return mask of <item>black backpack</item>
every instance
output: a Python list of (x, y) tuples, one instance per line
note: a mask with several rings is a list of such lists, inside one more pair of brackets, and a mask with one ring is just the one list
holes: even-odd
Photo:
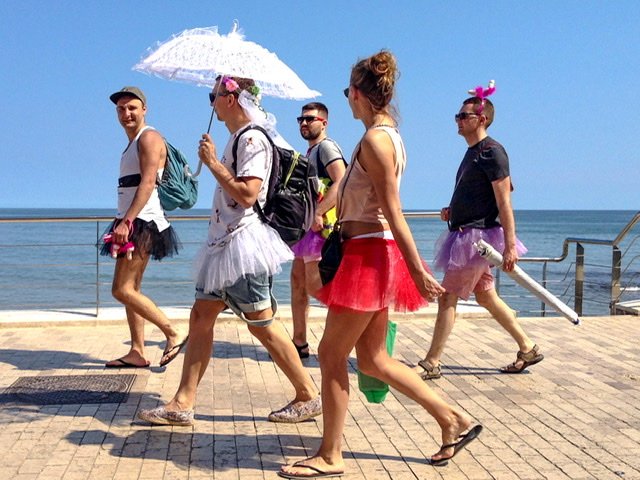
[(290, 246), (300, 240), (311, 226), (315, 215), (318, 195), (318, 182), (316, 165), (310, 162), (308, 158), (298, 152), (277, 146), (263, 128), (255, 125), (251, 125), (241, 132), (236, 138), (232, 148), (233, 158), (232, 169), (237, 173), (237, 150), (240, 136), (250, 129), (260, 130), (267, 138), (272, 146), (273, 156), (273, 161), (267, 189), (266, 202), (262, 209), (256, 200), (254, 208), (263, 221), (275, 229), (283, 240)]

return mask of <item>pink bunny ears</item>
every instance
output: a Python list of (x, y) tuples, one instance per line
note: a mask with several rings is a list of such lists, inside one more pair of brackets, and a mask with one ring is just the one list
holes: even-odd
[(482, 101), (478, 108), (477, 114), (481, 113), (484, 107), (486, 97), (491, 95), (496, 91), (495, 84), (495, 80), (490, 80), (488, 86), (486, 89), (481, 86), (478, 86), (474, 89), (468, 90), (468, 93), (478, 98)]

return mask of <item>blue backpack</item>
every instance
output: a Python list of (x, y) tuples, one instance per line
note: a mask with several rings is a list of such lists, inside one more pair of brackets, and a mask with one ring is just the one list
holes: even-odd
[(167, 141), (165, 140), (167, 153), (167, 157), (165, 167), (161, 180), (157, 183), (158, 195), (163, 209), (169, 211), (178, 208), (185, 209), (189, 209), (193, 207), (197, 200), (198, 190), (198, 182), (192, 174), (187, 160), (181, 152)]

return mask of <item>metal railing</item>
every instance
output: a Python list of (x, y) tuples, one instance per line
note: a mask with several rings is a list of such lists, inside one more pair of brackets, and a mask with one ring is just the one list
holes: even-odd
[[(613, 240), (572, 237), (566, 238), (563, 243), (561, 255), (556, 257), (522, 257), (519, 262), (528, 263), (542, 263), (542, 269), (541, 284), (546, 288), (549, 280), (547, 273), (549, 264), (563, 262), (568, 258), (571, 245), (575, 245), (575, 260), (569, 267), (565, 273), (565, 280), (572, 267), (574, 268), (574, 278), (570, 283), (574, 285), (573, 300), (573, 306), (576, 313), (583, 316), (584, 310), (586, 278), (585, 267), (590, 265), (585, 262), (585, 245), (611, 248), (610, 264), (606, 265), (591, 264), (590, 267), (605, 267), (610, 269), (610, 276), (608, 301), (609, 313), (614, 316), (619, 312), (618, 305), (622, 297), (640, 276), (640, 272), (628, 277), (626, 285), (622, 283), (623, 274), (630, 271), (632, 267), (640, 264), (640, 255), (634, 254), (634, 247), (640, 238), (640, 232), (632, 237), (628, 236), (640, 221), (640, 212), (637, 212)], [(498, 270), (496, 283), (499, 291), (502, 276)], [(541, 301), (541, 315), (546, 316), (546, 305)], [(622, 248), (623, 242), (627, 237), (631, 238), (623, 252)], [(626, 257), (627, 261), (623, 269), (623, 261)]]
[[(78, 216), (74, 217), (18, 217), (0, 218), (0, 224), (15, 224), (21, 227), (12, 233), (3, 231), (0, 241), (0, 310), (21, 309), (66, 308), (68, 303), (55, 304), (55, 299), (65, 297), (52, 291), (56, 289), (74, 298), (73, 305), (86, 305), (98, 315), (102, 306), (118, 305), (110, 294), (112, 261), (99, 255), (98, 243), (103, 231), (114, 218), (105, 216)], [(608, 306), (611, 314), (618, 314), (617, 305), (630, 286), (638, 283), (640, 272), (634, 274), (632, 269), (640, 263), (640, 254), (636, 254), (640, 243), (640, 235), (631, 236), (633, 229), (640, 221), (639, 211), (613, 240), (570, 237), (563, 240), (561, 256), (553, 257), (522, 257), (520, 262), (538, 265), (541, 270), (538, 277), (531, 275), (544, 286), (564, 289), (556, 294), (573, 307), (579, 315), (590, 314), (585, 309), (585, 288), (589, 286), (585, 269), (604, 268), (611, 272), (608, 287)], [(163, 300), (157, 301), (159, 305), (182, 305), (193, 298), (193, 285), (189, 274), (192, 258), (206, 233), (197, 234), (198, 241), (184, 242), (185, 251), (175, 260), (163, 260), (160, 267), (149, 264), (142, 287), (163, 288)], [(607, 265), (595, 265), (586, 262), (585, 246), (611, 249), (610, 260)], [(54, 232), (47, 238), (33, 238), (33, 234), (28, 232), (27, 224), (49, 223), (53, 231), (58, 224), (63, 230)], [(171, 216), (170, 222), (184, 222), (205, 229), (209, 215)], [(565, 264), (569, 257), (570, 247), (575, 246), (575, 258), (563, 272), (555, 273), (556, 279), (550, 278), (549, 266), (553, 264)], [(405, 212), (407, 219), (439, 219), (439, 212)], [(495, 284), (501, 291), (508, 288), (509, 278), (498, 271)], [(32, 301), (27, 303), (14, 301), (19, 290), (29, 290)], [(546, 306), (540, 302), (540, 309), (520, 310), (521, 314), (546, 314)], [(282, 289), (288, 290), (288, 276), (276, 280)], [(92, 232), (90, 237), (78, 238), (78, 232)], [(51, 240), (69, 237), (69, 243)], [(88, 224), (74, 229), (72, 224)], [(75, 232), (65, 237), (65, 229)], [(87, 294), (90, 289), (94, 294)], [(621, 281), (626, 277), (627, 283)]]

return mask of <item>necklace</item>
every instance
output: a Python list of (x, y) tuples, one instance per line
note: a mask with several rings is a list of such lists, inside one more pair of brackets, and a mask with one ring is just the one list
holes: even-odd
[(382, 127), (396, 128), (396, 126), (394, 125), (382, 123), (381, 124), (377, 124), (369, 128), (370, 129), (372, 129)]

